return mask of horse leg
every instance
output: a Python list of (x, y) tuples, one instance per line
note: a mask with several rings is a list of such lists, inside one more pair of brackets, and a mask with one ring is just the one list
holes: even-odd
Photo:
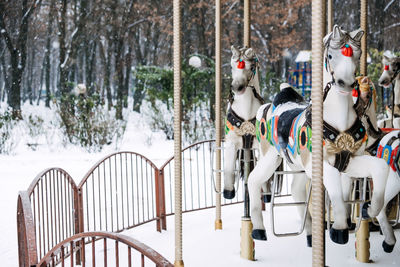
[(224, 154), (224, 186), (223, 195), (225, 199), (233, 199), (235, 196), (235, 190), (234, 186), (235, 178), (235, 172), (234, 174), (237, 152), (237, 148), (238, 148), (237, 144), (231, 141), (227, 141), (225, 145)]
[(347, 222), (347, 212), (345, 204), (343, 200), (342, 184), (340, 179), (341, 175), (338, 170), (329, 164), (330, 163), (323, 161), (323, 168), (324, 185), (329, 195), (332, 205), (334, 217), (334, 222), (330, 230), (330, 237), (333, 242), (340, 244), (347, 244), (349, 236)]
[(384, 202), (384, 198), (386, 183), (388, 178), (389, 172), (389, 167), (385, 161), (386, 160), (370, 156), (364, 155), (362, 156), (356, 156), (351, 159), (346, 170), (346, 174), (352, 177), (371, 177), (374, 185), (373, 190), (372, 198), (370, 207), (364, 212), (363, 217), (369, 216), (370, 217), (376, 217), (379, 213), (383, 206)]
[(270, 149), (264, 156), (262, 156), (252, 172), (250, 173), (248, 181), (248, 186), (250, 202), (250, 208), (251, 220), (253, 224), (253, 228), (252, 235), (253, 239), (262, 240), (267, 240), (265, 228), (263, 222), (261, 202), (261, 190), (262, 184), (266, 182), (272, 175), (281, 162), (281, 158), (274, 149)]
[(393, 128), (398, 128), (396, 129), (400, 128), (400, 118), (394, 118), (393, 121)]
[[(269, 203), (271, 200), (271, 190), (269, 182), (265, 182), (260, 186), (262, 186), (263, 198), (262, 198), (264, 203)], [(270, 180), (269, 178), (268, 180)]]
[[(305, 174), (295, 174), (293, 178), (292, 185), (291, 184), (292, 195), (295, 202), (305, 202), (307, 199), (307, 183), (309, 179), (308, 178)], [(309, 212), (307, 212), (305, 220), (305, 227), (307, 238), (307, 243), (308, 247), (312, 247), (311, 240), (312, 240), (311, 217)], [(301, 218), (303, 218), (304, 212), (308, 207), (306, 206), (301, 205), (297, 206), (300, 217)]]
[(384, 240), (382, 244), (384, 251), (388, 253), (392, 252), (395, 245), (396, 241), (392, 226), (389, 224), (388, 219), (386, 215), (386, 207), (388, 202), (392, 199), (399, 193), (400, 189), (400, 183), (397, 181), (398, 177), (397, 173), (393, 171), (390, 171), (385, 192), (384, 208), (380, 212), (377, 217), (376, 217), (379, 223), (381, 229), (384, 236)]
[[(343, 199), (344, 201), (348, 201), (350, 198), (350, 194), (352, 187), (352, 182), (351, 177), (347, 176), (347, 175), (342, 173), (341, 176), (342, 187), (343, 195)], [(348, 227), (350, 230), (354, 230), (356, 225), (351, 222), (351, 204), (345, 204), (347, 215), (348, 215), (347, 220)]]

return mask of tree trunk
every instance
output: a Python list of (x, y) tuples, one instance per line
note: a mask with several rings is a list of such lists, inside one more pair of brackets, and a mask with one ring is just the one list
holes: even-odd
[[(51, 5), (49, 15), (48, 25), (47, 34), (46, 47), (44, 59), (45, 61), (44, 67), (45, 71), (45, 78), (46, 96), (45, 105), (46, 107), (50, 107), (50, 81), (51, 65), (50, 61), (51, 45), (51, 39), (52, 27), (53, 17), (54, 1), (51, 1)], [(40, 93), (42, 90), (41, 89), (40, 87)]]
[(67, 78), (66, 55), (66, 22), (67, 0), (62, 0), (62, 3), (60, 11), (59, 26), (59, 69), (60, 77), (59, 86), (62, 97), (68, 93), (67, 83), (68, 77)]
[(123, 47), (123, 38), (121, 37), (115, 39), (116, 43), (115, 44), (115, 66), (116, 70), (117, 86), (116, 92), (117, 94), (116, 115), (116, 119), (122, 120), (123, 118), (122, 114), (123, 100), (123, 90), (124, 80), (123, 71), (124, 61), (122, 57)]
[(125, 72), (124, 90), (124, 107), (127, 108), (128, 106), (129, 87), (131, 73), (132, 59), (132, 49), (129, 45), (128, 52), (125, 56), (126, 61)]
[(112, 98), (112, 94), (110, 81), (111, 71), (112, 48), (112, 44), (110, 40), (108, 40), (107, 56), (105, 57), (104, 58), (104, 66), (105, 70), (104, 81), (104, 86), (106, 91), (106, 95), (108, 104), (108, 110), (112, 110), (111, 109), (113, 105)]

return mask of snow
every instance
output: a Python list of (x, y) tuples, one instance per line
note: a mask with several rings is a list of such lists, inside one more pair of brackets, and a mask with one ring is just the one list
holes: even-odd
[(191, 56), (189, 59), (189, 65), (195, 68), (200, 68), (202, 64), (201, 59), (200, 57), (196, 56)]
[(309, 50), (301, 50), (298, 54), (295, 60), (295, 62), (307, 62), (311, 61), (311, 51)]
[(52, 46), (54, 49), (58, 49), (59, 47), (59, 42), (58, 41), (54, 41), (52, 42)]
[[(47, 129), (54, 132), (46, 137), (36, 140), (39, 144), (36, 151), (32, 151), (26, 144), (29, 140), (23, 130), (19, 128), (19, 135), (23, 137), (17, 144), (13, 155), (0, 155), (0, 208), (2, 212), (0, 224), (0, 254), (2, 261), (2, 266), (18, 266), (18, 255), (16, 217), (17, 200), (18, 192), (27, 189), (31, 182), (39, 172), (50, 167), (60, 167), (66, 170), (74, 179), (77, 184), (89, 169), (101, 158), (115, 151), (117, 146), (120, 151), (134, 151), (144, 155), (160, 166), (173, 154), (173, 141), (167, 141), (163, 133), (153, 131), (140, 114), (131, 112), (123, 115), (128, 118), (126, 133), (120, 144), (107, 146), (102, 152), (89, 154), (83, 149), (76, 146), (62, 144), (62, 139), (54, 129)], [(240, 258), (240, 226), (243, 206), (239, 204), (222, 208), (223, 230), (214, 231), (215, 210), (211, 209), (187, 213), (183, 214), (183, 259), (186, 266), (269, 266), (311, 266), (311, 249), (306, 247), (306, 241), (305, 232), (301, 236), (278, 238), (273, 236), (269, 217), (269, 206), (264, 213), (264, 220), (267, 228), (268, 242), (256, 241), (255, 261), (251, 262)], [(371, 257), (375, 265), (358, 263), (354, 257), (354, 234), (350, 234), (350, 239), (348, 245), (337, 245), (332, 243), (326, 235), (327, 266), (400, 266), (400, 245), (396, 245), (392, 254), (385, 254), (380, 246), (383, 239), (378, 232), (371, 232)], [(173, 263), (174, 259), (174, 217), (170, 215), (167, 219), (167, 230), (160, 233), (155, 231), (156, 227), (154, 221), (122, 233), (140, 241), (153, 248)], [(296, 230), (299, 224), (297, 212), (293, 210), (274, 211), (278, 219), (277, 227), (279, 232)], [(49, 121), (54, 120), (54, 114), (42, 106), (36, 107), (24, 105), (23, 110), (31, 113), (38, 114), (45, 118), (44, 126), (50, 127)], [(396, 230), (396, 237), (400, 241), (400, 231)]]

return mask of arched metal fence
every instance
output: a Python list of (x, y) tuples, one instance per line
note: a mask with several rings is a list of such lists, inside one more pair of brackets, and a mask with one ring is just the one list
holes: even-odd
[[(53, 168), (45, 170), (36, 177), (28, 189), (19, 193), (17, 214), (18, 222), (19, 254), (20, 266), (32, 266), (45, 259), (56, 263), (72, 255), (77, 263), (83, 261), (85, 256), (84, 247), (81, 242), (75, 243), (75, 247), (67, 245), (64, 241), (77, 234), (102, 231), (113, 232), (119, 232), (152, 221), (156, 221), (157, 231), (167, 230), (166, 216), (173, 214), (174, 184), (173, 174), (175, 158), (171, 158), (159, 168), (144, 156), (133, 152), (117, 152), (102, 159), (91, 168), (77, 186), (71, 176), (65, 171), (59, 168)], [(186, 212), (215, 207), (215, 189), (213, 180), (215, 166), (213, 154), (215, 142), (212, 140), (196, 143), (182, 150), (183, 206), (183, 211)], [(239, 203), (244, 199), (239, 187), (236, 199), (224, 201), (224, 205)], [(48, 255), (54, 248), (63, 243), (63, 254)], [(93, 242), (90, 237), (82, 239), (87, 243)]]
[[(64, 240), (58, 244), (41, 259), (37, 266), (43, 267), (48, 266), (54, 266), (58, 264), (70, 266), (75, 266), (73, 256), (67, 258), (65, 251), (69, 251), (82, 250), (82, 262), (78, 265), (87, 266), (118, 266), (122, 262), (128, 266), (139, 266), (174, 267), (171, 263), (161, 255), (146, 245), (130, 237), (115, 233), (105, 232), (86, 232), (75, 235)], [(150, 265), (152, 263), (155, 265)]]

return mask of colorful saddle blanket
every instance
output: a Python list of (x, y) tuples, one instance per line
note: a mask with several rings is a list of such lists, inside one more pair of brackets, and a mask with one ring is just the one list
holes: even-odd
[(393, 170), (397, 172), (400, 177), (400, 147), (399, 149), (400, 143), (400, 131), (392, 131), (384, 136), (380, 142), (378, 147), (376, 151), (376, 156), (385, 160), (387, 163), (392, 169)]

